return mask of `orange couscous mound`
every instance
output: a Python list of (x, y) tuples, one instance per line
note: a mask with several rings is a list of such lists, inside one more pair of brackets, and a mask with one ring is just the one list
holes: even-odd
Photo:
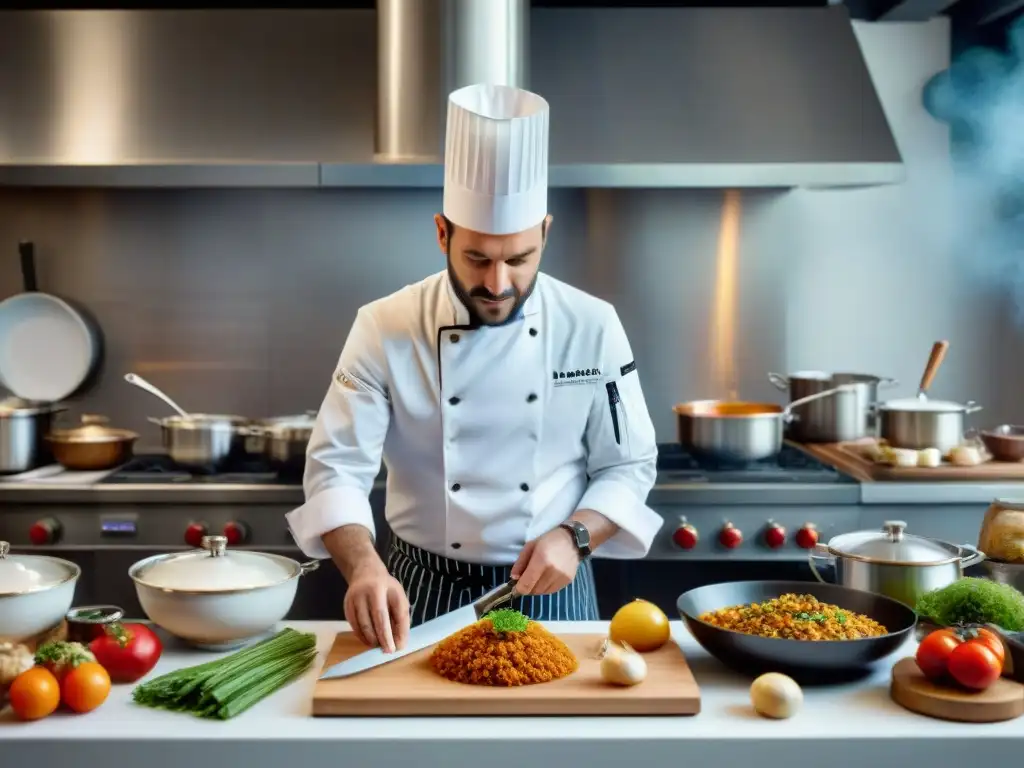
[(547, 682), (567, 676), (578, 669), (578, 661), (570, 649), (559, 639), (539, 624), (531, 621), (517, 611), (502, 609), (489, 614), (479, 621), (441, 641), (435, 648), (430, 659), (431, 665), (442, 676), (455, 682), (479, 685), (516, 686)]

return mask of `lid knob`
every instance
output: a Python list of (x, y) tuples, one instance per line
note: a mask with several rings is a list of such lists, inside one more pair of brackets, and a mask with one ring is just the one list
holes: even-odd
[(9, 553), (10, 549), (10, 544), (5, 541), (0, 541), (0, 559), (6, 558)]
[(898, 542), (902, 541), (904, 532), (907, 525), (907, 523), (903, 521), (887, 521), (883, 523), (883, 531), (887, 533), (891, 542)]
[(201, 543), (203, 548), (209, 550), (211, 557), (217, 557), (225, 555), (227, 544), (227, 537), (223, 536), (204, 536)]

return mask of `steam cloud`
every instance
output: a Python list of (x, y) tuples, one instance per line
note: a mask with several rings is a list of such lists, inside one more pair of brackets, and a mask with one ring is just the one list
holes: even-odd
[(961, 244), (969, 267), (980, 279), (1011, 292), (1019, 323), (1024, 325), (1024, 20), (1023, 16), (1009, 29), (1006, 51), (979, 47), (968, 50), (945, 72), (935, 78), (926, 89), (926, 104), (932, 115), (950, 124), (955, 141), (962, 144), (956, 155), (958, 218), (971, 223), (969, 229), (961, 230), (966, 241)]

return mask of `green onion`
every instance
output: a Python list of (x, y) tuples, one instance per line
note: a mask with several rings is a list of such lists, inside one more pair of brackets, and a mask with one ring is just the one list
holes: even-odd
[(139, 705), (189, 713), (202, 717), (228, 719), (249, 708), (306, 672), (316, 659), (316, 636), (311, 633), (301, 633), (291, 628), (285, 628), (272, 637), (222, 659), (168, 673), (139, 685), (133, 691), (133, 698)]

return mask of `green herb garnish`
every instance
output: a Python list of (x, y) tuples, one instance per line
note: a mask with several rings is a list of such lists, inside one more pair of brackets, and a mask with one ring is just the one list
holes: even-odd
[(490, 621), (495, 632), (503, 634), (508, 633), (518, 633), (526, 631), (530, 620), (523, 614), (517, 610), (504, 608), (492, 611), (486, 614), (484, 618)]
[(992, 623), (1006, 630), (1015, 632), (1024, 630), (1024, 595), (1012, 587), (982, 578), (965, 577), (947, 586), (925, 594), (917, 601), (916, 610), (919, 616), (941, 626), (952, 626), (964, 624), (981, 624)]
[(839, 624), (845, 624), (847, 620), (847, 615), (841, 612), (836, 612), (835, 616), (836, 620)]

